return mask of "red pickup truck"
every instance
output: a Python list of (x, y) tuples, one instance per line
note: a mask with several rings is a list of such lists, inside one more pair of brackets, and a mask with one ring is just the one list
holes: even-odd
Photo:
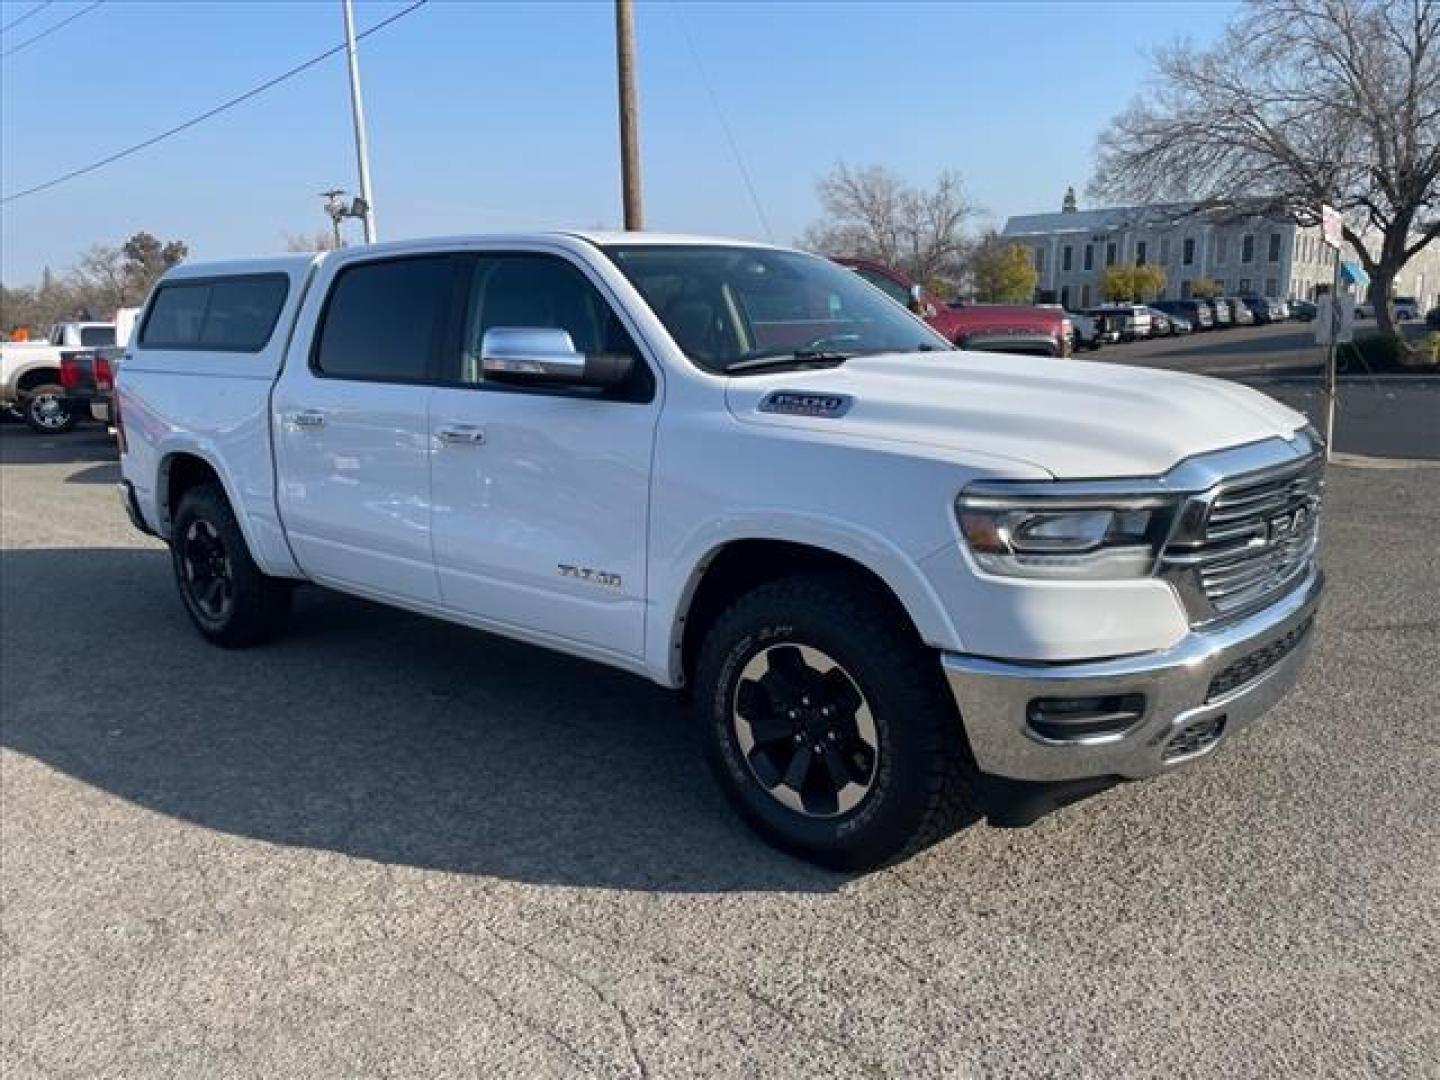
[(1074, 329), (1062, 310), (1023, 305), (979, 304), (947, 305), (899, 271), (869, 260), (842, 257), (834, 259), (925, 319), (932, 327), (961, 348), (993, 352), (1005, 352), (1052, 357), (1069, 357), (1073, 353)]

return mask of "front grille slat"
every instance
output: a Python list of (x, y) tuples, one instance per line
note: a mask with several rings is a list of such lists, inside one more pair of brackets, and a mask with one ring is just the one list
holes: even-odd
[(1252, 608), (1293, 585), (1310, 562), (1317, 541), (1322, 462), (1318, 455), (1259, 478), (1252, 476), (1222, 483), (1209, 500), (1203, 528), (1173, 545), (1167, 553), (1172, 566), (1191, 573), (1211, 612), (1196, 614), (1202, 622)]

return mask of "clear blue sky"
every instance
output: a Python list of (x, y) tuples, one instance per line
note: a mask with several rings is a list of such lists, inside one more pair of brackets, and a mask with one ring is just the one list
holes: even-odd
[[(1214, 39), (1231, 10), (1228, 4), (1127, 4), (674, 3), (637, 4), (641, 142), (648, 227), (764, 238), (764, 234), (680, 27), (682, 18), (733, 130), (778, 242), (790, 242), (817, 215), (814, 181), (837, 161), (885, 164), (916, 183), (953, 167), (993, 218), (1057, 208), (1067, 183), (1084, 192), (1096, 133), (1140, 88), (1150, 50), (1183, 32), (1199, 42)], [(434, 0), (360, 45), (378, 219), (382, 239), (512, 228), (617, 225), (619, 212), (612, 7), (609, 2), (512, 4)], [(118, 242), (137, 229), (188, 241), (196, 259), (280, 251), (285, 235), (325, 228), (318, 191), (357, 187), (343, 54), (338, 56), (220, 117), (96, 173), (0, 208), (0, 275), (8, 285), (34, 279), (44, 265), (67, 269), (92, 242)], [(342, 37), (339, 0), (240, 3), (108, 2), (0, 64), (0, 189), (7, 195), (161, 131), (320, 52)], [(81, 0), (63, 0), (4, 35), (7, 50), (83, 7)], [(356, 4), (362, 30), (406, 5), (387, 0)], [(32, 0), (3, 0), (0, 21), (6, 24), (34, 7)]]

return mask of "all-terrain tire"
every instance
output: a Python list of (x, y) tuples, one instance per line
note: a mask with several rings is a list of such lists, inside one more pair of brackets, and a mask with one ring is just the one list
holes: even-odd
[[(709, 763), (723, 790), (747, 822), (772, 844), (802, 858), (837, 869), (869, 869), (914, 852), (978, 818), (976, 772), (956, 709), (945, 685), (935, 652), (925, 647), (891, 601), (867, 583), (840, 573), (781, 578), (739, 597), (709, 628), (698, 657), (694, 695)], [(744, 673), (789, 644), (837, 665), (862, 696), (877, 744), (867, 790), (859, 803), (841, 812), (817, 815), (785, 803), (797, 801), (793, 792), (767, 787), (761, 776), (775, 773), (758, 768), (742, 746), (741, 684)], [(766, 724), (791, 722), (792, 710), (771, 710), (775, 694), (788, 685), (782, 675), (780, 688), (765, 691)], [(751, 677), (745, 709), (751, 708), (757, 683)], [(773, 745), (786, 750), (783, 739)]]
[(244, 648), (271, 640), (283, 630), (288, 619), (293, 588), (290, 582), (265, 575), (254, 563), (233, 511), (222, 489), (213, 483), (194, 487), (183, 495), (173, 521), (170, 545), (174, 571), (183, 604), (196, 628), (208, 641), (223, 648)]

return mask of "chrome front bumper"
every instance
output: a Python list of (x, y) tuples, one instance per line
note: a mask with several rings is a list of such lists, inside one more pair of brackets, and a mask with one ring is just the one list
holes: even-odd
[[(1145, 778), (1208, 754), (1279, 701), (1297, 681), (1313, 639), (1313, 620), (1323, 588), (1323, 575), (1315, 568), (1301, 585), (1269, 607), (1222, 628), (1191, 632), (1171, 649), (1110, 660), (1045, 664), (1007, 661), (945, 653), (942, 664), (979, 768), (990, 775), (1024, 780), (1055, 781), (1099, 777)], [(1144, 695), (1139, 717), (1123, 731), (1061, 739), (1046, 737), (1030, 725), (1029, 709), (1035, 701)]]

